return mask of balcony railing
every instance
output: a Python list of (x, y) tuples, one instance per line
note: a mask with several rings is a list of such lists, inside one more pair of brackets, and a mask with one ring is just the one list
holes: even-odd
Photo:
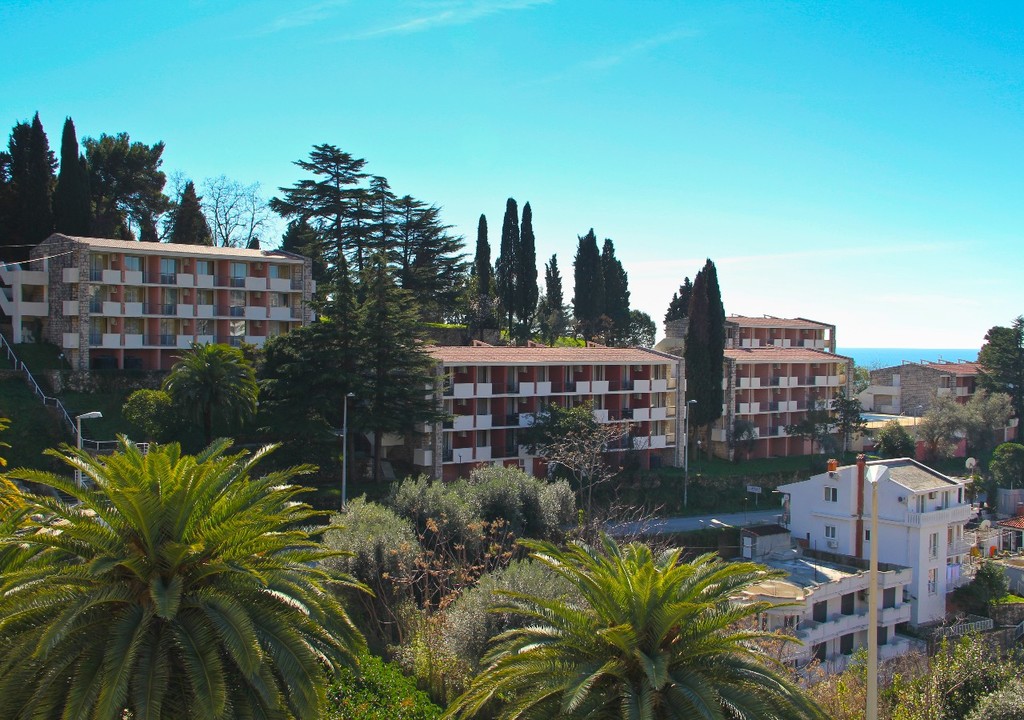
[(152, 303), (143, 303), (143, 314), (152, 315), (177, 316), (177, 304)]
[(144, 344), (149, 346), (172, 347), (176, 346), (176, 335), (168, 334), (160, 334), (156, 335), (145, 335)]

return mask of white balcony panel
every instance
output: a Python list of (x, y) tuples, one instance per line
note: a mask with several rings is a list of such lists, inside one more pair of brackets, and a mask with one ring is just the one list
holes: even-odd
[(492, 415), (488, 414), (481, 415), (476, 415), (476, 429), (490, 429), (492, 426)]
[(246, 277), (244, 285), (245, 289), (251, 291), (263, 291), (267, 290), (267, 278), (261, 277)]
[(22, 285), (48, 285), (48, 273), (44, 271), (28, 270), (19, 270), (19, 275)]
[(650, 447), (653, 449), (661, 449), (667, 447), (667, 439), (665, 435), (655, 435), (650, 437)]
[(126, 317), (143, 317), (143, 302), (125, 302), (123, 314)]
[(120, 270), (103, 269), (101, 275), (101, 281), (103, 284), (114, 285), (122, 284), (122, 275)]
[(609, 391), (609, 381), (605, 380), (596, 380), (591, 382), (591, 394), (607, 394)]
[(633, 380), (633, 391), (639, 393), (646, 393), (651, 391), (651, 385), (652, 381), (644, 379), (645, 380)]
[(476, 388), (476, 397), (491, 397), (493, 393), (493, 384), (489, 382), (478, 382)]
[(257, 347), (262, 347), (265, 343), (268, 337), (264, 335), (248, 335), (244, 337), (244, 341), (248, 344), (253, 345)]
[(536, 393), (536, 382), (520, 382), (519, 384), (518, 395), (526, 397), (534, 396)]
[(176, 347), (184, 349), (190, 347), (194, 339), (192, 335), (177, 335), (176, 340)]
[(591, 394), (591, 381), (578, 381), (576, 384), (576, 394)]
[(76, 316), (80, 314), (80, 301), (76, 300), (64, 300), (62, 303), (64, 316)]
[(76, 267), (69, 267), (67, 268), (63, 268), (62, 273), (62, 281), (66, 283), (76, 283), (80, 282), (80, 269)]
[(195, 284), (195, 276), (190, 273), (176, 273), (176, 283), (178, 287), (193, 287)]
[(101, 346), (104, 348), (117, 348), (121, 347), (121, 335), (118, 333), (103, 333), (101, 337)]
[(757, 413), (761, 411), (761, 402), (753, 402), (749, 404), (749, 413)]
[(291, 290), (291, 282), (289, 278), (268, 278), (268, 290), (275, 292), (286, 292)]
[(120, 316), (122, 309), (120, 302), (104, 301), (102, 304), (102, 314), (106, 316)]
[(518, 416), (518, 423), (520, 427), (529, 427), (533, 425), (535, 421), (535, 414), (529, 413), (520, 413)]
[(432, 466), (432, 451), (428, 449), (416, 448), (413, 453), (413, 464), (419, 466)]
[(593, 414), (597, 422), (603, 423), (607, 423), (609, 419), (609, 411), (606, 409), (602, 409), (598, 408), (593, 410)]
[(747, 377), (739, 377), (738, 380), (738, 387), (741, 389), (747, 389), (751, 387), (751, 378)]
[(214, 275), (195, 275), (195, 286), (199, 288), (210, 288), (214, 287)]
[(969, 388), (967, 387), (959, 386), (954, 389), (954, 394), (958, 397), (966, 397), (969, 392)]
[(480, 461), (490, 461), (492, 458), (492, 449), (488, 446), (476, 448), (475, 455), (475, 460)]
[(738, 403), (738, 414), (750, 414), (750, 403)]
[(473, 461), (473, 448), (455, 448), (452, 452), (454, 462), (459, 463), (468, 463)]
[(212, 318), (214, 315), (214, 305), (198, 305), (195, 309), (195, 316), (198, 318)]
[(177, 316), (183, 318), (189, 318), (194, 316), (194, 306), (190, 304), (178, 304), (176, 308)]
[(542, 382), (536, 382), (536, 395), (541, 396), (546, 396), (551, 394), (552, 390), (552, 383), (548, 381)]
[(78, 333), (63, 333), (62, 343), (62, 347), (68, 349), (74, 349), (79, 348), (79, 343), (80, 337)]
[(124, 347), (127, 349), (132, 349), (141, 348), (143, 345), (143, 334), (126, 334), (124, 337)]
[(469, 398), (474, 396), (474, 383), (453, 383), (453, 396), (457, 398)]
[(951, 395), (951, 388), (947, 387), (941, 387), (936, 389), (936, 393), (937, 397), (947, 397)]
[(245, 306), (245, 318), (249, 320), (262, 320), (267, 319), (267, 308), (262, 306)]
[(654, 407), (650, 409), (650, 420), (663, 420), (667, 419), (667, 407)]
[(269, 307), (269, 319), (281, 321), (286, 321), (291, 319), (291, 309), (288, 307)]
[(210, 335), (198, 335), (196, 338), (196, 342), (201, 345), (210, 344), (214, 344), (214, 336)]
[(641, 407), (639, 408), (633, 408), (633, 421), (646, 421), (651, 419), (651, 408), (646, 408)]
[(143, 272), (135, 270), (125, 270), (123, 274), (124, 276), (124, 284), (129, 285), (143, 285)]
[(954, 522), (965, 522), (972, 517), (972, 507), (966, 504), (961, 506), (955, 506), (943, 509), (939, 508), (921, 513), (917, 512), (905, 512), (905, 523), (912, 526), (933, 525), (947, 525)]
[(457, 431), (468, 431), (473, 429), (474, 425), (474, 415), (456, 415), (453, 419), (453, 429)]

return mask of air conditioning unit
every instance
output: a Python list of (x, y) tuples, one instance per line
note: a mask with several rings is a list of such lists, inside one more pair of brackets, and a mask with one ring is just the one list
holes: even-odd
[(258, 262), (254, 264), (254, 266), (256, 271), (262, 271), (263, 269), (263, 264), (262, 262)]
[(262, 300), (263, 294), (263, 293), (258, 291), (254, 293), (254, 299), (258, 300)]
[(906, 497), (904, 496), (899, 496), (897, 499), (899, 503), (905, 503), (906, 501)]
[(827, 546), (832, 549), (836, 549), (840, 546), (839, 545), (837, 540), (828, 540), (827, 542)]
[(781, 364), (779, 363), (773, 363), (772, 368), (778, 370), (776, 369), (781, 369)]

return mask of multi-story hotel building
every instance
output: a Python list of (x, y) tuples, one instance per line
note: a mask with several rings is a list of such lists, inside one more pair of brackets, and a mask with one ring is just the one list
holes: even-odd
[(836, 468), (801, 482), (780, 486), (784, 504), (783, 523), (803, 546), (866, 559), (870, 552), (871, 508), (871, 482), (877, 482), (878, 504), (878, 556), (880, 561), (911, 568), (913, 576), (908, 595), (911, 606), (910, 622), (915, 625), (943, 620), (946, 612), (946, 594), (965, 580), (963, 565), (970, 555), (971, 543), (963, 525), (972, 517), (972, 509), (965, 495), (965, 484), (912, 460), (906, 458), (865, 462)]
[[(745, 457), (755, 458), (806, 454), (811, 452), (810, 441), (787, 435), (786, 426), (796, 424), (806, 417), (809, 410), (828, 406), (841, 388), (849, 396), (852, 390), (852, 359), (835, 354), (835, 326), (801, 318), (752, 317), (733, 315), (726, 318), (726, 344), (723, 371), (724, 402), (721, 416), (711, 430), (712, 448), (716, 455), (733, 459), (738, 451)], [(739, 420), (751, 423), (754, 437), (748, 443), (738, 444), (734, 431)]]
[(959, 361), (917, 362), (904, 361), (901, 365), (875, 369), (870, 372), (870, 385), (858, 395), (866, 410), (883, 413), (919, 416), (928, 411), (936, 397), (951, 397), (961, 404), (966, 404), (976, 391), (979, 369), (978, 362)]
[(530, 454), (521, 441), (521, 433), (547, 405), (571, 407), (590, 401), (599, 422), (629, 424), (629, 433), (608, 452), (619, 454), (628, 449), (635, 450), (649, 463), (678, 464), (679, 449), (675, 439), (682, 436), (681, 419), (676, 412), (681, 394), (681, 358), (647, 349), (595, 347), (558, 348), (537, 346), (503, 347), (477, 345), (460, 347), (433, 347), (428, 350), (437, 361), (440, 377), (437, 401), (450, 420), (422, 427), (411, 456), (414, 463), (436, 478), (452, 479), (467, 474), (473, 467), (487, 462), (516, 466), (541, 477), (547, 472), (543, 460)]
[(312, 321), (309, 303), (314, 287), (309, 259), (285, 252), (77, 237), (55, 234), (32, 250), (28, 266), (0, 266), (0, 308), (10, 317), (13, 342), (45, 339), (61, 348), (71, 365), (79, 369), (169, 369), (180, 350), (194, 342), (262, 345), (267, 339)]

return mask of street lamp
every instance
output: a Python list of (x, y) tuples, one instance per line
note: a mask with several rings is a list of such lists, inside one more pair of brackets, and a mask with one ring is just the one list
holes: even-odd
[(686, 402), (684, 417), (684, 507), (688, 507), (688, 466), (689, 444), (689, 417), (691, 406), (698, 404), (694, 398)]
[(878, 607), (879, 603), (878, 590), (878, 482), (880, 473), (871, 467), (865, 475), (871, 487), (871, 514), (869, 575), (868, 644), (867, 687), (866, 696), (866, 720), (878, 720)]
[(355, 397), (354, 393), (350, 392), (344, 396), (343, 405), (343, 417), (342, 440), (343, 447), (342, 460), (342, 497), (341, 508), (345, 510), (347, 503), (347, 427), (348, 405), (349, 399)]
[[(92, 411), (76, 416), (76, 425), (77, 449), (82, 451), (82, 433), (81, 420), (99, 419), (103, 417), (101, 411)], [(82, 487), (82, 475), (81, 470), (75, 470), (76, 487)]]

